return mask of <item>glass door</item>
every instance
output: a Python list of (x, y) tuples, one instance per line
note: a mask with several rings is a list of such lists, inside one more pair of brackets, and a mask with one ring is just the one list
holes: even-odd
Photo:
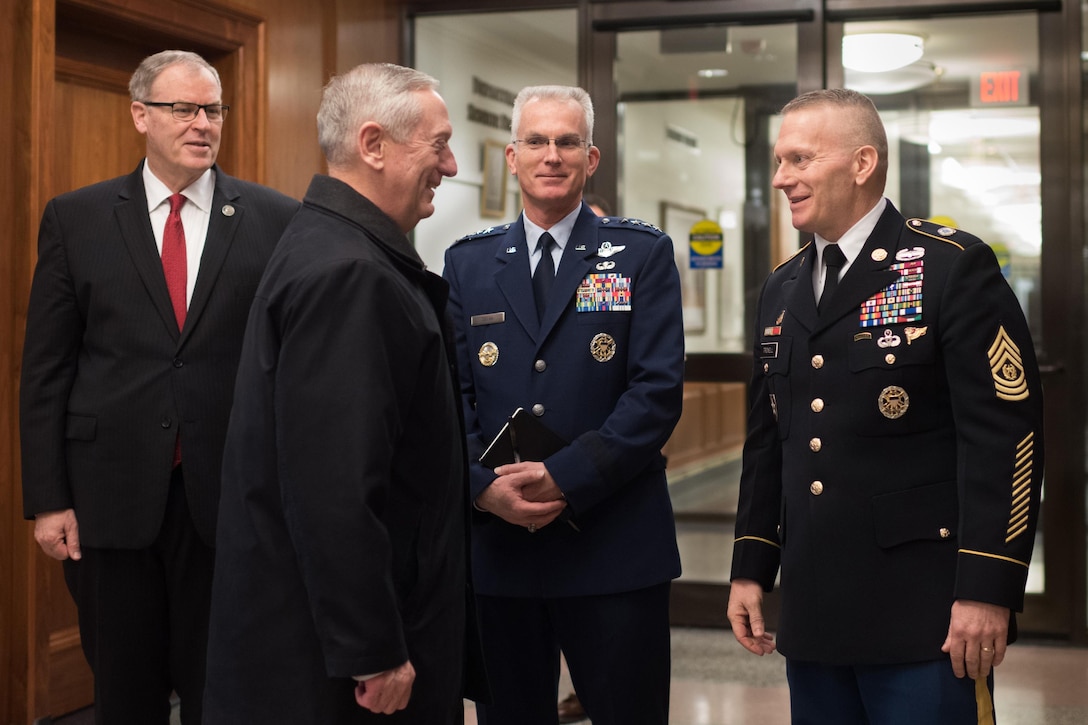
[(797, 93), (798, 23), (778, 19), (760, 24), (757, 16), (744, 23), (726, 22), (676, 27), (663, 20), (662, 27), (621, 29), (613, 35), (617, 174), (616, 199), (620, 215), (642, 218), (659, 226), (671, 235), (682, 283), (686, 350), (688, 357), (683, 416), (666, 448), (669, 480), (684, 574), (674, 586), (673, 621), (677, 624), (723, 624), (747, 409), (746, 392), (750, 369), (750, 312), (759, 288), (770, 269), (797, 249), (796, 235), (778, 249), (773, 246), (771, 202), (771, 124), (779, 108)]
[[(760, 286), (771, 269), (797, 249), (799, 238), (779, 193), (771, 190), (772, 152), (780, 106), (803, 90), (846, 85), (872, 96), (888, 127), (892, 163), (887, 195), (904, 213), (964, 228), (992, 245), (1031, 325), (1048, 394), (1047, 486), (1022, 629), (1039, 634), (1084, 636), (1084, 467), (1082, 366), (1076, 332), (1063, 325), (1061, 309), (1077, 320), (1085, 299), (1075, 263), (1080, 228), (1061, 234), (1071, 211), (1052, 179), (1071, 178), (1060, 137), (1043, 129), (1074, 128), (1063, 99), (1069, 91), (1054, 86), (1062, 49), (1039, 44), (1064, 22), (1055, 11), (997, 13), (990, 3), (967, 3), (954, 15), (900, 20), (887, 3), (829, 2), (827, 14), (791, 15), (777, 4), (732, 3), (733, 15), (714, 17), (704, 3), (670, 2), (591, 5), (588, 73), (602, 131), (614, 123), (614, 190), (618, 213), (654, 221), (672, 235), (682, 276), (688, 364), (684, 414), (668, 447), (670, 483), (685, 573), (674, 588), (674, 622), (723, 625), (744, 421), (751, 314)], [(844, 66), (840, 41), (847, 36), (898, 32), (919, 37), (923, 53), (898, 67), (876, 71)], [(1076, 429), (1059, 441), (1050, 430), (1064, 431), (1066, 420)], [(608, 168), (594, 180), (610, 188)], [(895, 9), (910, 16), (912, 2)]]

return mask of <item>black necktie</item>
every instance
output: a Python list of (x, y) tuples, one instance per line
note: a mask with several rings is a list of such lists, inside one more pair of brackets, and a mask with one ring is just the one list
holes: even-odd
[(546, 306), (548, 294), (554, 280), (555, 272), (554, 262), (552, 256), (552, 251), (555, 241), (549, 233), (544, 232), (539, 239), (538, 245), (541, 255), (532, 278), (532, 284), (538, 315), (538, 319), (542, 319), (544, 310)]
[(826, 306), (825, 302), (831, 299), (838, 285), (840, 272), (846, 260), (843, 253), (837, 244), (827, 244), (824, 249), (822, 255), (826, 270), (824, 286), (817, 308), (819, 313)]

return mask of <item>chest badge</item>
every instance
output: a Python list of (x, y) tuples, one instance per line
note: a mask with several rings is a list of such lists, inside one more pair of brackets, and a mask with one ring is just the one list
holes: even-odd
[(606, 333), (598, 333), (592, 339), (590, 343), (590, 353), (596, 361), (602, 363), (610, 361), (614, 357), (616, 350), (616, 341), (612, 336)]
[(878, 406), (881, 412), (886, 418), (894, 420), (903, 416), (907, 411), (909, 407), (909, 397), (905, 390), (898, 386), (888, 386), (882, 390), (878, 398)]
[(901, 345), (901, 338), (897, 335), (893, 334), (892, 330), (886, 329), (881, 337), (877, 339), (877, 345), (882, 348), (895, 347)]
[(597, 256), (606, 258), (622, 251), (625, 249), (625, 245), (614, 246), (610, 241), (604, 241), (599, 246), (597, 252)]
[(478, 352), (478, 358), (482, 365), (486, 367), (490, 367), (495, 365), (499, 356), (499, 349), (495, 343), (488, 341), (481, 346)]

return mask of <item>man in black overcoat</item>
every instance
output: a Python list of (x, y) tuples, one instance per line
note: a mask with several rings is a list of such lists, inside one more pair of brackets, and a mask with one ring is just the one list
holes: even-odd
[(434, 78), (397, 65), (362, 65), (328, 83), (318, 115), (319, 138), (330, 174), (314, 176), (299, 213), (281, 238), (258, 290), (246, 332), (226, 450), (209, 647), (206, 724), (275, 723), (326, 725), (376, 723), (463, 724), (463, 684), (478, 672), (463, 663), (476, 630), (467, 577), (467, 469), (451, 337), (445, 331), (446, 282), (426, 269), (405, 234), (433, 211), (434, 188), (458, 170), (448, 143), (452, 130)]

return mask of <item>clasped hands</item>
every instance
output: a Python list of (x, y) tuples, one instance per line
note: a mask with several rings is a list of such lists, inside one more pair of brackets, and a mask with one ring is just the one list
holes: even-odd
[(497, 467), (495, 471), (498, 477), (480, 493), (476, 500), (477, 507), (498, 516), (509, 523), (535, 531), (553, 522), (567, 506), (562, 492), (542, 462), (521, 462)]

